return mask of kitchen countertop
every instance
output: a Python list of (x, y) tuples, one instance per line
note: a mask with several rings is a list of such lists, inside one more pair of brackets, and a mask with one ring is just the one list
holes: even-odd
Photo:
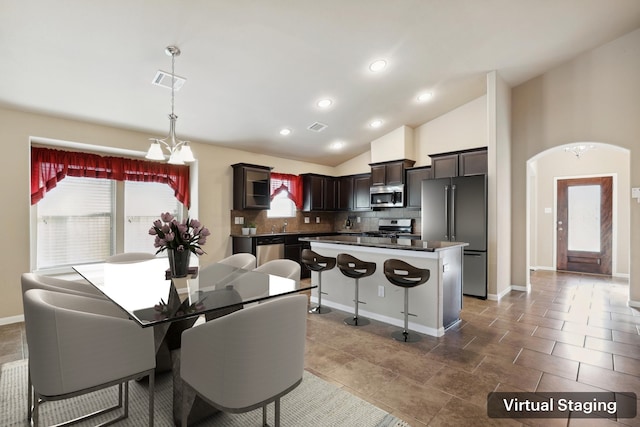
[(462, 242), (434, 241), (429, 241), (415, 240), (407, 238), (390, 238), (372, 237), (341, 235), (332, 235), (334, 236), (311, 237), (304, 237), (299, 240), (311, 242), (339, 244), (370, 247), (407, 250), (434, 252), (450, 249), (456, 247), (461, 247), (468, 246), (468, 243)]
[(317, 232), (309, 231), (311, 232), (299, 231), (291, 231), (289, 232), (275, 232), (259, 233), (247, 235), (241, 234), (230, 234), (231, 237), (250, 238), (262, 237), (281, 236), (294, 236), (298, 235), (311, 236), (323, 236), (337, 233), (335, 232)]

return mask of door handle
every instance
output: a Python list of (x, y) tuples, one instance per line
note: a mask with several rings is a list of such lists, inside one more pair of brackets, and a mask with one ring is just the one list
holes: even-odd
[(456, 240), (456, 231), (455, 210), (455, 204), (456, 194), (455, 196), (456, 189), (456, 185), (452, 185), (451, 188), (451, 216), (450, 220), (451, 224), (451, 240), (454, 241)]
[(450, 229), (448, 210), (449, 186), (445, 184), (444, 191), (444, 209), (445, 223), (446, 229), (444, 239), (445, 241), (449, 240), (449, 233)]

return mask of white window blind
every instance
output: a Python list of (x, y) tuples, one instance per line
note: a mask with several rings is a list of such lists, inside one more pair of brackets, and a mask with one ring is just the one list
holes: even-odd
[(169, 212), (181, 219), (182, 205), (174, 196), (174, 190), (167, 185), (160, 183), (139, 182), (125, 181), (125, 198), (124, 248), (124, 252), (156, 252), (153, 246), (154, 238), (147, 233), (155, 220), (160, 218), (160, 213)]
[(42, 269), (76, 264), (102, 261), (113, 253), (114, 189), (114, 182), (106, 179), (66, 177), (37, 204), (37, 269)]

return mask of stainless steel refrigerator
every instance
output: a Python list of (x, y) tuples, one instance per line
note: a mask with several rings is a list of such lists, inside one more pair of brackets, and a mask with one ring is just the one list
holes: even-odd
[(464, 250), (463, 269), (463, 294), (483, 298), (487, 297), (487, 184), (485, 175), (426, 180), (422, 181), (422, 240), (455, 241), (468, 243)]

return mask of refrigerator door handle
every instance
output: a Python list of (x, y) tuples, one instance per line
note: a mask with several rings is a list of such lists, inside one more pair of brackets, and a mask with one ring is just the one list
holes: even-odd
[(444, 235), (444, 240), (447, 241), (449, 240), (449, 236), (450, 226), (448, 211), (449, 186), (450, 185), (445, 185), (444, 188), (444, 214), (446, 226), (445, 237)]
[(454, 241), (456, 240), (456, 230), (455, 217), (456, 219), (455, 212), (456, 190), (456, 186), (455, 184), (451, 186), (451, 215), (450, 219), (451, 227), (450, 234), (451, 232), (451, 240)]

